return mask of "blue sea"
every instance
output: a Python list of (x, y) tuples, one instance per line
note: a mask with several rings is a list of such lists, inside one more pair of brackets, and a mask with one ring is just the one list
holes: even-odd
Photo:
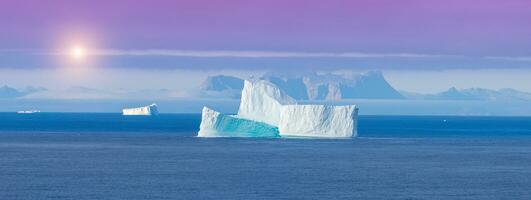
[(360, 137), (352, 139), (251, 138), (195, 138), (200, 121), (200, 114), (163, 114), (151, 117), (125, 116), (117, 114), (63, 113), (46, 113), (28, 114), (0, 113), (0, 200), (29, 199), (531, 199), (531, 117), (467, 117), (433, 116), (360, 116), (358, 129)]

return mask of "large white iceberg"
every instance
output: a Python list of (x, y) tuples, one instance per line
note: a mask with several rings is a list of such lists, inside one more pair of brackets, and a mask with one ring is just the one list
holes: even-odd
[(296, 101), (270, 82), (263, 80), (258, 80), (250, 81), (246, 80), (242, 91), (240, 107), (237, 115), (225, 115), (208, 108), (204, 107), (202, 113), (202, 119), (198, 136), (201, 137), (266, 137), (289, 136), (320, 137), (353, 137), (357, 136), (357, 114), (358, 108), (354, 105), (341, 106), (323, 105), (299, 105)]

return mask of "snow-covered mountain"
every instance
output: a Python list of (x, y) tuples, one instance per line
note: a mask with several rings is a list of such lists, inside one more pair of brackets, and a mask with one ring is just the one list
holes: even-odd
[[(288, 75), (269, 73), (262, 76), (258, 79), (266, 80), (274, 84), (296, 100), (330, 100), (353, 99), (403, 99), (404, 97), (389, 84), (380, 72), (371, 72), (360, 74), (352, 78), (347, 78), (342, 76), (331, 74), (320, 74), (312, 73), (301, 75)], [(224, 97), (239, 98), (236, 91), (240, 91), (243, 86), (243, 80), (235, 77), (219, 75), (207, 78), (201, 88), (204, 93), (218, 95), (225, 94)]]

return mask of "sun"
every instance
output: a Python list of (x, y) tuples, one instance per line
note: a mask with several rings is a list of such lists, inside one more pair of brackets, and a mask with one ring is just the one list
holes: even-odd
[(84, 56), (85, 58), (86, 53), (85, 49), (80, 46), (74, 46), (71, 50), (71, 54), (73, 58), (78, 59), (78, 60), (83, 58)]

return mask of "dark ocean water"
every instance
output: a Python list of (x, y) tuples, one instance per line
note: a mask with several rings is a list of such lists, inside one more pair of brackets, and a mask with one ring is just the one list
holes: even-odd
[(531, 117), (445, 117), (361, 116), (359, 122), (359, 138), (349, 139), (223, 138), (195, 138), (201, 115), (165, 114), (153, 117), (125, 117), (118, 114), (75, 114), (43, 113), (27, 115), (0, 112), (0, 199), (359, 199), (531, 199)]

